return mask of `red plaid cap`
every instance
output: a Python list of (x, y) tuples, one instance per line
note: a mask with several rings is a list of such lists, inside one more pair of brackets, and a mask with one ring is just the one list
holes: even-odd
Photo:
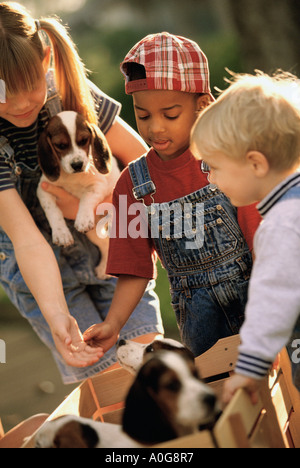
[[(147, 36), (135, 45), (129, 52), (122, 63), (120, 68), (126, 79), (125, 90), (127, 94), (131, 94), (137, 91), (148, 90), (172, 90), (193, 93), (205, 93), (210, 95), (212, 100), (215, 100), (211, 94), (209, 78), (209, 70), (207, 58), (200, 48), (197, 43), (189, 39), (164, 32), (163, 33), (153, 34)], [(126, 63), (136, 63), (144, 66), (146, 75), (146, 79), (130, 81), (126, 71)]]

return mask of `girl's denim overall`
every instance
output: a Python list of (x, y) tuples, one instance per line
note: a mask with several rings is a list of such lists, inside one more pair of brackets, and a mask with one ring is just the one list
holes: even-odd
[[(252, 265), (252, 258), (236, 219), (236, 210), (231, 204), (226, 196), (213, 185), (209, 185), (195, 192), (173, 202), (147, 205), (148, 222), (151, 236), (160, 259), (168, 274), (173, 307), (183, 343), (192, 351), (195, 356), (202, 354), (220, 339), (238, 333), (244, 317), (244, 311), (247, 299), (248, 284)], [(147, 195), (151, 195), (154, 202), (155, 186), (151, 178), (147, 165), (146, 158), (142, 157), (134, 163), (130, 163), (129, 168), (134, 188), (133, 192), (136, 199), (141, 201)]]
[[(70, 313), (75, 317), (82, 332), (93, 324), (103, 321), (107, 315), (114, 292), (117, 279), (112, 278), (104, 281), (98, 279), (94, 273), (94, 268), (98, 263), (100, 254), (98, 248), (88, 241), (87, 237), (75, 230), (73, 222), (67, 221), (75, 241), (73, 246), (63, 248), (53, 245), (51, 239), (51, 230), (36, 196), (36, 190), (41, 174), (39, 166), (33, 169), (15, 164), (13, 150), (1, 136), (0, 147), (1, 154), (6, 158), (11, 168), (16, 188), (30, 211), (39, 229), (52, 247), (59, 265), (63, 283), (64, 291)], [(64, 383), (71, 383), (76, 382), (98, 373), (116, 362), (115, 347), (108, 351), (100, 361), (92, 366), (84, 368), (78, 368), (67, 366), (56, 350), (49, 327), (21, 275), (15, 258), (13, 245), (4, 231), (0, 227), (0, 281), (8, 296), (23, 316), (27, 319), (42, 341), (50, 348), (58, 365)], [(154, 282), (149, 287), (144, 297), (121, 332), (122, 337), (126, 339), (132, 339), (144, 334), (156, 332), (163, 333), (159, 309), (159, 301), (153, 290)], [(49, 92), (50, 98), (46, 105), (50, 102), (51, 108), (47, 110), (50, 116), (60, 111), (60, 107), (55, 96), (50, 94), (51, 88)], [(47, 270), (47, 263), (43, 266)]]
[[(296, 351), (300, 346), (300, 314), (299, 316), (289, 342), (287, 345), (287, 350), (291, 361), (293, 381), (296, 387), (300, 392), (300, 365), (299, 361), (300, 353)], [(280, 198), (279, 202), (285, 201), (289, 199), (300, 199), (300, 187), (298, 186), (292, 188), (287, 192)], [(300, 271), (300, 265), (299, 268)]]

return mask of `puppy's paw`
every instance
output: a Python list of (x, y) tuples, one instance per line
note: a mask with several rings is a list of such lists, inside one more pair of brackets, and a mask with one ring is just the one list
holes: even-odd
[(78, 230), (80, 232), (85, 233), (93, 229), (95, 225), (95, 220), (94, 215), (90, 216), (84, 215), (86, 216), (77, 216), (76, 220), (74, 225), (77, 231)]
[(66, 247), (71, 245), (74, 244), (74, 240), (72, 235), (69, 229), (58, 229), (54, 231), (52, 231), (52, 238), (53, 244)]
[(97, 278), (102, 280), (106, 280), (110, 278), (111, 278), (111, 276), (106, 274), (106, 262), (100, 262), (100, 263), (95, 269), (95, 274)]

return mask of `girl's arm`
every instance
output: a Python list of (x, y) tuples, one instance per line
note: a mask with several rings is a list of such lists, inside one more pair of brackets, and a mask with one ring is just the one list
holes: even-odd
[(69, 365), (83, 367), (95, 363), (103, 355), (102, 350), (92, 349), (84, 343), (76, 321), (70, 314), (65, 300), (60, 273), (53, 251), (36, 226), (32, 217), (15, 189), (0, 192), (0, 212), (1, 226), (10, 238), (13, 244), (17, 262), (24, 280), (38, 304), (45, 319), (48, 323), (58, 350)]
[(119, 333), (140, 301), (144, 294), (149, 281), (148, 279), (144, 278), (126, 275), (120, 275), (116, 288), (109, 312), (105, 321), (101, 324), (96, 324), (92, 326), (84, 332), (84, 340), (92, 346), (100, 346), (105, 352), (111, 348), (117, 341), (119, 337)]

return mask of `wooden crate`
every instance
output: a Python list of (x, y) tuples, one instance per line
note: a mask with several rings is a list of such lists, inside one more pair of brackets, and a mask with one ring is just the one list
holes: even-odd
[(0, 419), (0, 440), (4, 435), (4, 430), (2, 425), (1, 418)]
[(219, 448), (300, 448), (300, 395), (293, 385), (291, 375), (290, 362), (285, 348), (280, 354), (277, 361), (269, 375), (262, 384), (260, 392), (260, 399), (256, 405), (252, 404), (248, 395), (244, 390), (239, 390), (225, 409), (221, 417), (215, 426), (214, 433), (216, 444)]
[(240, 343), (240, 338), (238, 334), (233, 336), (219, 340), (214, 346), (205, 353), (195, 359), (195, 364), (199, 371), (201, 377), (209, 382), (209, 384), (214, 390), (220, 399), (224, 382), (233, 371), (238, 355), (238, 347)]
[[(289, 360), (284, 350), (276, 367), (270, 375), (268, 381), (265, 385), (260, 402), (257, 406), (252, 405), (248, 396), (244, 391), (239, 391), (227, 407), (217, 423), (213, 432), (203, 431), (194, 434), (156, 445), (157, 448), (175, 448), (258, 447), (300, 447), (300, 405), (299, 394), (291, 383)], [(50, 415), (49, 420), (69, 413), (99, 421), (121, 424), (125, 398), (134, 377), (123, 369), (116, 369), (98, 375), (85, 381), (75, 389), (55, 411)], [(196, 358), (196, 366), (200, 371), (202, 378), (211, 380), (209, 384), (220, 397), (224, 382), (233, 370), (238, 353), (239, 335), (231, 337), (223, 339), (201, 356)], [(33, 437), (25, 445), (29, 448), (33, 446)]]

